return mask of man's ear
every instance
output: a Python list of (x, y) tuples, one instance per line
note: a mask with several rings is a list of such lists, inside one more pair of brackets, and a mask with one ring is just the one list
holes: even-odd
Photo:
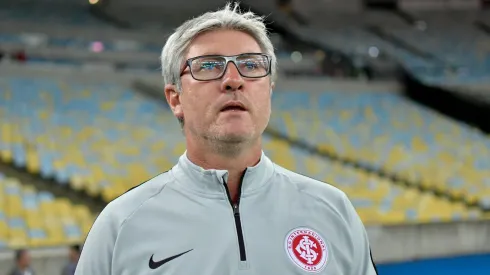
[(180, 100), (180, 94), (177, 89), (175, 85), (170, 84), (166, 84), (164, 88), (165, 96), (167, 101), (175, 116), (175, 117), (182, 118), (184, 117), (183, 111)]

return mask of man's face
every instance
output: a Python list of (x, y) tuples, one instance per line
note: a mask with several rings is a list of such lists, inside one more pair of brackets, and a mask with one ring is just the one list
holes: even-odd
[(70, 260), (73, 261), (78, 261), (79, 257), (79, 253), (78, 251), (74, 249), (70, 249), (69, 256)]
[(31, 261), (29, 252), (25, 251), (22, 254), (22, 255), (19, 260), (19, 264), (23, 267), (27, 267), (29, 266)]
[[(271, 109), (270, 93), (271, 89), (270, 76), (254, 79), (242, 77), (239, 73), (234, 63), (229, 62), (221, 79), (206, 81), (199, 81), (194, 79), (187, 68), (181, 78), (183, 90), (179, 98), (180, 106), (174, 108), (174, 114), (184, 118), (185, 122), (184, 131), (189, 134), (211, 140), (229, 143), (239, 143), (253, 140), (258, 138), (266, 128), (270, 117)], [(262, 53), (261, 49), (253, 37), (243, 32), (231, 30), (220, 30), (204, 33), (198, 36), (189, 47), (186, 59), (204, 55), (220, 55), (229, 56), (247, 53)], [(244, 106), (246, 110), (230, 109), (223, 110), (224, 106), (231, 101), (238, 102)]]

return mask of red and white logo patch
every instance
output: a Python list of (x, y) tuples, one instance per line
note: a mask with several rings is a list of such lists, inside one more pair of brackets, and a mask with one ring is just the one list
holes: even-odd
[(285, 240), (285, 248), (289, 257), (294, 263), (305, 271), (313, 273), (320, 272), (326, 265), (328, 257), (327, 245), (322, 237), (314, 230), (307, 228), (296, 228), (288, 233)]

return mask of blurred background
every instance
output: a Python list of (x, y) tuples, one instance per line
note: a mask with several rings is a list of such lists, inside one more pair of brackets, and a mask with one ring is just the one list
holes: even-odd
[[(241, 7), (266, 16), (279, 61), (279, 78), (273, 98), (273, 114), (264, 138), (265, 151), (277, 163), (289, 169), (329, 183), (346, 192), (366, 225), (379, 274), (490, 274), (490, 13), (488, 0), (244, 0)], [(211, 0), (170, 1), (166, 0), (0, 0), (0, 273), (5, 274), (17, 264), (30, 263), (38, 275), (60, 274), (71, 258), (76, 258), (76, 245), (82, 244), (95, 218), (105, 204), (132, 187), (170, 168), (186, 148), (180, 127), (164, 101), (159, 59), (161, 49), (172, 30), (190, 17), (224, 6), (225, 1)]]

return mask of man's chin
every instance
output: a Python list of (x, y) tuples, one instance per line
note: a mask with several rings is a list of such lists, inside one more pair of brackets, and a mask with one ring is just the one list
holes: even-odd
[(226, 133), (228, 134), (223, 134), (218, 137), (219, 140), (225, 143), (235, 143), (233, 144), (243, 143), (251, 140), (252, 136), (250, 133)]
[(240, 127), (230, 127), (227, 129), (223, 129), (217, 136), (218, 140), (228, 143), (240, 143), (249, 141), (253, 139), (254, 135), (254, 131), (251, 129), (247, 129)]

